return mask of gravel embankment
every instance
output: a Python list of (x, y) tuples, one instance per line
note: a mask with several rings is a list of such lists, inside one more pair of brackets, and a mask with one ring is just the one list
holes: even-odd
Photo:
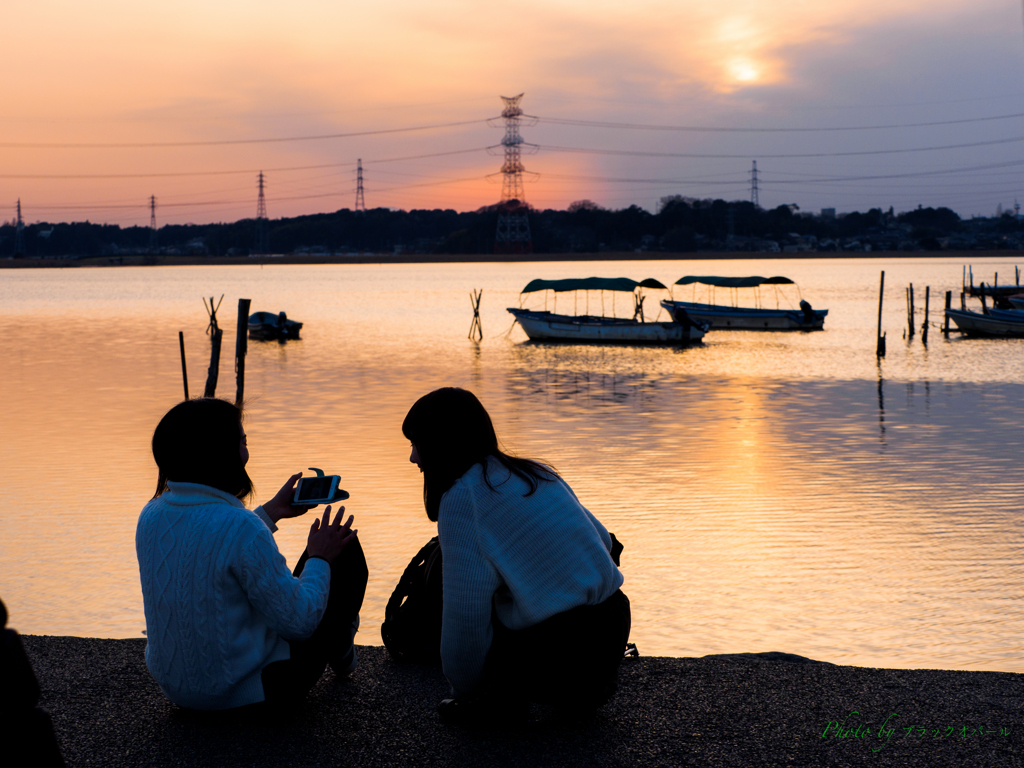
[[(50, 712), (68, 766), (398, 766), (687, 766), (900, 766), (930, 768), (1024, 767), (1024, 675), (1011, 673), (880, 669), (836, 666), (781, 654), (748, 654), (694, 658), (643, 657), (623, 661), (619, 695), (592, 719), (577, 723), (560, 721), (549, 710), (534, 708), (531, 723), (511, 730), (471, 731), (439, 724), (434, 707), (448, 692), (440, 670), (394, 664), (382, 647), (359, 646), (360, 666), (350, 679), (338, 679), (329, 670), (302, 707), (284, 715), (191, 714), (167, 702), (147, 672), (143, 656), (145, 641), (38, 636), (22, 636), (43, 691), (41, 706)], [(878, 737), (882, 724), (892, 735)]]

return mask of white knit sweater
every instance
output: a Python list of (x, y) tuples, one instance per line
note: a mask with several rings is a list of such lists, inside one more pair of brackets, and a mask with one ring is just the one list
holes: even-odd
[(581, 504), (567, 484), (559, 478), (540, 482), (535, 492), (527, 497), (528, 484), (491, 457), (487, 469), (493, 490), (485, 483), (482, 464), (473, 465), (442, 497), (437, 525), (444, 559), (443, 576), (444, 603), (441, 652), (444, 672), (457, 695), (471, 694), (478, 683), (492, 639), (492, 604), (502, 624), (511, 629), (522, 629), (580, 605), (597, 605), (611, 596), (623, 584), (623, 577), (610, 557), (611, 539), (605, 527)]
[(277, 528), (261, 507), (249, 512), (235, 496), (200, 484), (168, 482), (169, 490), (143, 507), (137, 526), (136, 541), (147, 629), (146, 659), (148, 668), (168, 698), (181, 706), (197, 709), (225, 709), (265, 700), (260, 674), (265, 665), (291, 656), (286, 639), (306, 639), (315, 631), (327, 606), (330, 583), (330, 566), (323, 559), (309, 559), (299, 579), (292, 576), (271, 534)]

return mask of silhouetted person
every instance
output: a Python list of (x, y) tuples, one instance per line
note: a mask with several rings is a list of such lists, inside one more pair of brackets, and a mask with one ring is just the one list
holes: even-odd
[(155, 429), (152, 446), (159, 473), (156, 493), (139, 516), (136, 540), (147, 629), (146, 664), (168, 699), (190, 709), (227, 709), (260, 702), (288, 702), (307, 694), (330, 663), (337, 674), (348, 674), (357, 666), (353, 640), (367, 580), (366, 562), (349, 518), (342, 526), (342, 506), (332, 524), (329, 507), (311, 526), (306, 550), (292, 575), (272, 536), (278, 520), (303, 515), (310, 507), (291, 505), (298, 474), (291, 476), (272, 500), (250, 512), (242, 503), (254, 490), (245, 469), (249, 456), (240, 408), (214, 397), (183, 401), (168, 412)]
[(17, 632), (6, 628), (8, 615), (4, 604), (0, 600), (0, 626), (2, 633), (0, 644), (0, 764), (7, 766), (38, 766), (42, 768), (61, 767), (65, 765), (58, 746), (50, 716), (38, 707), (40, 692), (38, 682)]
[(812, 305), (805, 300), (801, 299), (799, 306), (803, 313), (805, 324), (813, 324), (816, 318)]
[(436, 521), (443, 559), (442, 667), (455, 695), (438, 706), (443, 721), (495, 725), (526, 716), (528, 702), (546, 703), (573, 710), (591, 710), (604, 704), (616, 690), (618, 669), (628, 638), (631, 618), (628, 598), (619, 589), (624, 580), (611, 555), (613, 540), (603, 525), (580, 503), (571, 489), (551, 467), (502, 452), (490, 416), (473, 393), (457, 388), (443, 388), (425, 395), (412, 406), (401, 428), (412, 444), (410, 460), (424, 473), (424, 503), (429, 520)]

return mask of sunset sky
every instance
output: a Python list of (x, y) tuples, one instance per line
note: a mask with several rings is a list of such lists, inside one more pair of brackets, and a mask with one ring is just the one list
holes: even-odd
[(265, 171), (268, 214), (274, 218), (353, 207), (357, 158), (363, 159), (367, 207), (472, 209), (498, 201), (500, 157), (501, 124), (499, 96), (523, 93), (522, 109), (540, 120), (522, 127), (523, 138), (540, 147), (523, 161), (533, 173), (525, 197), (533, 206), (561, 208), (583, 197), (613, 209), (637, 204), (654, 212), (665, 194), (749, 200), (751, 161), (758, 160), (761, 206), (797, 203), (803, 211), (949, 206), (962, 215), (992, 215), (1024, 195), (1024, 24), (1020, 0), (733, 0), (727, 4), (693, 0), (618, 2), (567, 0), (486, 5), (462, 0), (349, 2), (319, 0), (141, 3), (136, 0), (22, 0), (5, 5), (0, 113), (0, 219), (11, 220), (20, 197), (25, 221), (88, 221), (147, 225), (149, 195), (156, 195), (158, 224), (234, 220), (256, 215), (256, 173)]

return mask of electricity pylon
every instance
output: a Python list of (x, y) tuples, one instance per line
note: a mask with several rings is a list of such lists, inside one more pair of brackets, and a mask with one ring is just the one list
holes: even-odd
[(536, 145), (526, 144), (518, 132), (524, 115), (519, 103), (523, 94), (512, 97), (500, 97), (505, 105), (501, 115), (505, 124), (505, 135), (501, 142), (504, 152), (504, 162), (501, 169), (502, 179), (502, 190), (499, 204), (495, 243), (495, 253), (532, 253), (532, 240), (523, 187), (523, 175), (526, 171), (521, 161), (521, 153), (523, 145), (536, 151)]
[(256, 233), (255, 252), (260, 254), (268, 252), (267, 216), (267, 212), (264, 192), (265, 178), (262, 170), (258, 176), (258, 201), (256, 223)]
[(366, 209), (364, 196), (363, 177), (363, 170), (360, 157), (357, 162), (357, 185), (355, 206), (354, 211), (365, 211)]

